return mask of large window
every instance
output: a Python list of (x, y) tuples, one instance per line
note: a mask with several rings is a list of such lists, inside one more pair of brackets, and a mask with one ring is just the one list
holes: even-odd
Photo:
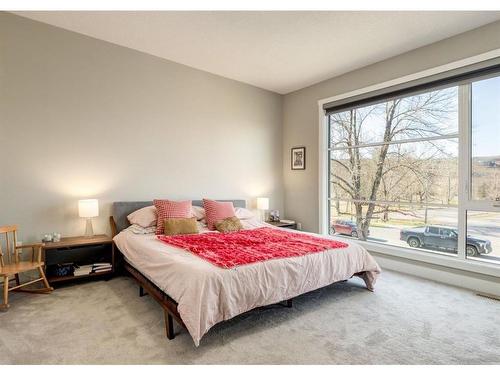
[(500, 263), (500, 76), (460, 82), (456, 84), (390, 97), (363, 105), (356, 105), (327, 113), (328, 135), (327, 166), (328, 186), (327, 213), (329, 234), (337, 236), (348, 236), (359, 240), (413, 249), (458, 258)]

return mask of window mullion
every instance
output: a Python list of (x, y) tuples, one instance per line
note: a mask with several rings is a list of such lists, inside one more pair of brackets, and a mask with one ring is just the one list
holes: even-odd
[(459, 86), (459, 147), (458, 170), (459, 177), (458, 182), (459, 186), (458, 203), (458, 258), (466, 260), (466, 243), (467, 233), (466, 212), (467, 204), (469, 200), (470, 172), (470, 151), (471, 117), (471, 86), (469, 83)]

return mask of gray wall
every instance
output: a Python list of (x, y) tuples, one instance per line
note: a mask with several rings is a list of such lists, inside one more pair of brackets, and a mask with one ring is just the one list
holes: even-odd
[[(500, 48), (500, 21), (409, 52), (346, 74), (285, 95), (283, 105), (283, 161), (286, 216), (302, 223), (303, 229), (310, 231), (319, 231), (319, 224), (318, 191), (319, 187), (318, 148), (319, 129), (318, 108), (318, 100), (330, 97), (393, 79), (499, 48)], [(307, 169), (303, 171), (290, 171), (290, 147), (307, 146)]]
[(116, 200), (144, 200), (163, 197), (174, 199), (210, 197), (215, 198), (252, 198), (258, 196), (270, 196), (272, 208), (283, 209), (282, 166), (282, 96), (273, 93), (125, 48), (6, 13), (0, 13), (0, 225), (15, 223), (21, 225), (21, 237), (26, 241), (40, 238), (41, 233), (57, 231), (65, 235), (78, 235), (84, 231), (84, 220), (77, 217), (77, 199), (92, 197), (100, 199), (101, 215), (93, 222), (96, 233), (108, 231), (109, 204)]
[[(298, 220), (305, 230), (318, 231), (318, 100), (416, 72), (500, 47), (500, 21), (320, 83), (282, 97), (276, 94), (125, 48), (6, 13), (0, 13), (0, 189), (0, 224), (17, 223), (22, 226), (21, 236), (27, 240), (37, 239), (44, 232), (57, 231), (74, 236), (84, 231), (84, 221), (77, 217), (77, 199), (96, 196), (101, 201), (101, 215), (95, 222), (96, 232), (108, 231), (107, 219), (110, 201), (169, 197), (173, 199), (208, 197), (250, 199), (257, 196), (270, 196), (272, 207), (287, 212), (284, 216)], [(290, 171), (290, 147), (307, 146), (307, 170)]]

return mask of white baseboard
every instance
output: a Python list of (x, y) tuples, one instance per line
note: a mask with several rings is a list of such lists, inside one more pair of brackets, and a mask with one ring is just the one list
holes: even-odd
[(500, 296), (500, 278), (467, 271), (459, 270), (442, 266), (396, 257), (388, 255), (371, 252), (379, 264), (382, 269), (392, 270), (455, 286), (493, 295)]

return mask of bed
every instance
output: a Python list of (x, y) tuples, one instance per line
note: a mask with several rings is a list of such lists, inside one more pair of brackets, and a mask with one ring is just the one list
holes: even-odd
[[(374, 259), (358, 242), (341, 240), (349, 245), (343, 249), (327, 250), (298, 257), (275, 259), (245, 265), (227, 269), (219, 267), (185, 250), (163, 243), (153, 234), (136, 234), (126, 229), (129, 225), (127, 215), (138, 209), (152, 204), (152, 202), (114, 202), (112, 209), (111, 223), (114, 243), (123, 255), (123, 267), (140, 285), (141, 295), (145, 289), (164, 309), (166, 334), (169, 339), (175, 338), (173, 322), (175, 320), (188, 331), (197, 347), (205, 333), (216, 324), (258, 307), (284, 302), (290, 307), (294, 297), (331, 284), (357, 276), (363, 278), (368, 290), (372, 291), (380, 269)], [(244, 229), (252, 229), (267, 225), (256, 220), (244, 220)], [(242, 200), (232, 200), (235, 207), (245, 207), (246, 203)], [(202, 201), (193, 201), (193, 205), (202, 206)]]

